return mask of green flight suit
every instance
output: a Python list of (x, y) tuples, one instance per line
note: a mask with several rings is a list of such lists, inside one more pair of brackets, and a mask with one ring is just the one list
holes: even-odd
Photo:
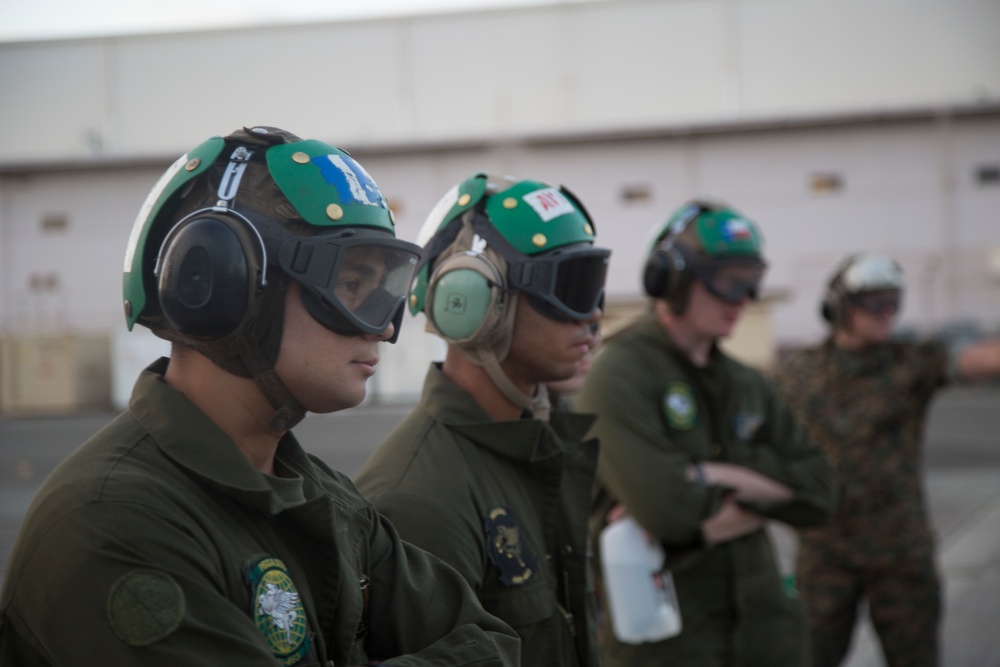
[(128, 409), (63, 462), (44, 483), (27, 514), (12, 555), (0, 604), (0, 666), (29, 667), (45, 665), (184, 666), (362, 665), (377, 659), (388, 665), (516, 665), (519, 641), (511, 630), (483, 611), (465, 581), (434, 557), (404, 543), (347, 478), (304, 452), (290, 433), (281, 439), (275, 460), (276, 477), (257, 472), (224, 431), (161, 378), (169, 361), (162, 358), (139, 377)]
[(428, 373), (420, 403), (379, 447), (354, 480), (405, 539), (445, 559), (472, 585), (486, 609), (515, 628), (522, 640), (521, 664), (526, 667), (594, 666), (598, 664), (595, 605), (587, 529), (597, 452), (597, 441), (581, 442), (594, 417), (554, 411), (550, 423), (532, 419), (496, 422), (466, 392), (446, 378), (436, 363)]
[(757, 471), (790, 487), (795, 495), (788, 502), (746, 504), (762, 515), (794, 525), (810, 525), (825, 521), (834, 509), (836, 490), (832, 469), (822, 453), (799, 427), (771, 384), (759, 373), (713, 348), (707, 367), (696, 368), (685, 353), (676, 348), (652, 314), (605, 342), (576, 401), (578, 408), (599, 415), (594, 430), (602, 443), (593, 520), (593, 535), (604, 526), (608, 509), (623, 502), (631, 515), (665, 547), (676, 587), (683, 627), (679, 635), (662, 641), (633, 645), (616, 640), (607, 617), (604, 630), (604, 660), (610, 666), (665, 665), (795, 667), (807, 664), (807, 634), (804, 612), (799, 601), (786, 594), (770, 540), (763, 529), (731, 541), (710, 546), (704, 545), (700, 525), (719, 510), (729, 489), (719, 485), (702, 485), (687, 478), (686, 469), (694, 462), (730, 462)]
[(842, 502), (831, 523), (799, 531), (797, 570), (802, 595), (808, 606), (816, 667), (833, 667), (840, 664), (849, 649), (860, 601), (865, 600), (889, 666), (930, 667), (938, 664), (941, 588), (935, 561), (934, 540), (923, 483), (923, 433), (931, 398), (949, 379), (949, 355), (943, 342), (931, 341), (920, 343), (891, 341), (860, 351), (841, 350), (830, 341), (795, 353), (781, 367), (778, 382), (792, 406), (834, 464), (842, 491)]

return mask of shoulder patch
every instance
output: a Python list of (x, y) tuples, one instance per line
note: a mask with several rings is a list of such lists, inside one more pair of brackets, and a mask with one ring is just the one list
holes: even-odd
[(149, 646), (169, 636), (178, 628), (184, 616), (186, 606), (184, 593), (179, 584), (168, 574), (160, 571), (138, 569), (123, 575), (111, 586), (107, 603), (107, 616), (115, 633), (123, 642), (136, 647)]
[(733, 435), (738, 442), (750, 442), (764, 422), (763, 416), (756, 413), (744, 413), (735, 414), (732, 421)]
[(698, 418), (698, 404), (692, 387), (685, 382), (671, 382), (668, 386), (663, 398), (663, 409), (668, 425), (677, 430), (689, 430), (697, 424)]
[(484, 527), (487, 539), (487, 551), (491, 560), (500, 572), (500, 579), (503, 584), (510, 587), (524, 585), (537, 571), (537, 559), (522, 538), (519, 527), (512, 513), (506, 507), (497, 507), (490, 510), (484, 520)]
[(299, 595), (284, 562), (268, 555), (251, 563), (246, 570), (246, 578), (251, 594), (251, 616), (277, 659), (284, 665), (296, 665), (311, 652), (311, 640), (305, 611)]

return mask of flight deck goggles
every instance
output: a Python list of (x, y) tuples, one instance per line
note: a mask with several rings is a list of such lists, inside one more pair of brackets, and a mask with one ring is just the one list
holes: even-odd
[(766, 269), (766, 264), (757, 258), (727, 258), (723, 260), (702, 260), (694, 265), (694, 273), (697, 277), (714, 296), (729, 303), (739, 303), (747, 299), (757, 299), (759, 287)]
[(400, 240), (383, 231), (363, 228), (346, 228), (336, 233), (286, 239), (280, 245), (277, 263), (285, 273), (303, 286), (303, 303), (312, 317), (325, 327), (339, 334), (351, 336), (382, 333), (391, 323), (395, 323), (397, 335), (407, 293), (420, 255), (420, 246)]
[[(604, 289), (611, 250), (594, 247), (590, 242), (569, 244), (535, 255), (526, 255), (515, 249), (491, 223), (484, 213), (476, 211), (472, 223), (474, 232), (500, 253), (507, 262), (509, 287), (526, 295), (534, 308), (547, 317), (563, 321), (581, 321), (591, 319), (604, 301)], [(456, 238), (463, 223), (460, 216), (454, 218), (437, 232), (426, 245), (417, 272), (425, 264), (435, 260)]]
[(878, 290), (862, 292), (849, 295), (848, 300), (852, 305), (869, 314), (876, 315), (895, 314), (901, 308), (901, 290)]
[(591, 319), (603, 301), (610, 251), (603, 248), (596, 248), (589, 244), (575, 244), (558, 248), (541, 255), (524, 257), (517, 261), (509, 261), (509, 278), (511, 286), (527, 295), (532, 306), (541, 313), (553, 319), (565, 321), (581, 321)]

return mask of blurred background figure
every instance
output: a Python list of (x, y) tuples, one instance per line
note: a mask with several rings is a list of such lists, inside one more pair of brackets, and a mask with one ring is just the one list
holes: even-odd
[(830, 335), (821, 345), (795, 353), (780, 368), (778, 383), (792, 406), (834, 465), (842, 492), (841, 503), (832, 523), (799, 530), (797, 583), (809, 610), (814, 667), (834, 667), (842, 662), (850, 646), (860, 604), (865, 601), (889, 667), (930, 667), (938, 664), (941, 589), (936, 566), (933, 532), (928, 519), (923, 478), (923, 434), (929, 404), (935, 393), (951, 380), (980, 380), (1000, 375), (1000, 340), (981, 341), (951, 355), (943, 341), (907, 342), (891, 340), (905, 293), (904, 274), (896, 260), (874, 252), (848, 256), (833, 272), (820, 308)]
[(758, 225), (723, 204), (694, 201), (678, 209), (655, 234), (642, 279), (653, 306), (647, 316), (605, 341), (577, 400), (577, 408), (599, 415), (593, 431), (601, 441), (597, 496), (591, 524), (595, 535), (622, 507), (664, 548), (675, 584), (683, 627), (676, 637), (636, 645), (618, 640), (605, 616), (603, 659), (611, 667), (666, 665), (792, 667), (808, 665), (805, 616), (799, 601), (787, 595), (765, 527), (769, 518), (800, 526), (823, 522), (832, 512), (836, 495), (832, 471), (824, 456), (793, 418), (767, 378), (719, 350), (718, 341), (731, 334), (747, 304), (756, 297), (766, 267)]

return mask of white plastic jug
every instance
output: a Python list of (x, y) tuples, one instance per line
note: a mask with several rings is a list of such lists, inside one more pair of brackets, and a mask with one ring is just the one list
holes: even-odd
[(600, 535), (601, 562), (613, 631), (618, 640), (624, 643), (636, 644), (659, 641), (677, 635), (681, 630), (681, 619), (670, 571), (663, 571), (665, 555), (660, 545), (649, 537), (633, 517), (627, 516), (604, 527)]

